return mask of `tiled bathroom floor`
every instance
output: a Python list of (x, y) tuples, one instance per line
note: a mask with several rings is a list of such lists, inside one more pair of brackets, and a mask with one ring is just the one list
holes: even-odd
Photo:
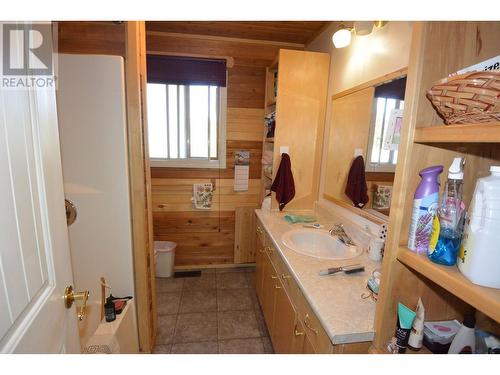
[(165, 354), (197, 353), (202, 354), (243, 354), (252, 353), (256, 354), (273, 353), (273, 349), (255, 291), (255, 268), (233, 268), (229, 269), (213, 269), (203, 270), (200, 277), (174, 278), (157, 278), (158, 333), (154, 353)]

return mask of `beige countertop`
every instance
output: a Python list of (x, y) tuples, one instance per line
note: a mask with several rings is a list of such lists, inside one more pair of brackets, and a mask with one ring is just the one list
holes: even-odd
[[(362, 299), (360, 295), (369, 293), (366, 284), (368, 279), (376, 268), (381, 268), (381, 263), (372, 261), (367, 255), (366, 250), (370, 237), (360, 228), (353, 226), (346, 226), (344, 221), (338, 217), (330, 215), (322, 215), (316, 212), (309, 211), (278, 213), (280, 212), (257, 209), (256, 213), (283, 260), (289, 268), (295, 280), (329, 336), (333, 344), (337, 344), (372, 341), (374, 336), (374, 331), (373, 327), (376, 303), (372, 298)], [(343, 223), (348, 234), (352, 237), (356, 244), (360, 244), (364, 249), (362, 255), (349, 260), (331, 260), (319, 259), (300, 254), (285, 246), (281, 240), (281, 236), (289, 230), (302, 228), (302, 224), (290, 224), (282, 218), (288, 213), (312, 214), (317, 217), (319, 223), (324, 225), (326, 229), (330, 229), (334, 223)], [(349, 275), (342, 273), (326, 276), (319, 276), (319, 271), (332, 267), (353, 264), (363, 264), (366, 271)]]

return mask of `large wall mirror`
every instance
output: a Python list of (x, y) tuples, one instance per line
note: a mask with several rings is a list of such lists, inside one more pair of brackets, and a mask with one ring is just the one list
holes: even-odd
[[(346, 207), (350, 207), (368, 217), (372, 216), (379, 219), (389, 215), (395, 168), (398, 157), (398, 150), (404, 107), (404, 100), (406, 81), (406, 68), (335, 95), (331, 99), (331, 109), (330, 130), (327, 150), (325, 182), (324, 187), (324, 198)], [(351, 187), (353, 176), (358, 176), (359, 164), (364, 165), (364, 173), (367, 189), (368, 200), (360, 212), (361, 204), (356, 205), (346, 192), (348, 184), (348, 177), (352, 166), (357, 165), (356, 172), (351, 175)], [(356, 158), (357, 162), (353, 164)]]

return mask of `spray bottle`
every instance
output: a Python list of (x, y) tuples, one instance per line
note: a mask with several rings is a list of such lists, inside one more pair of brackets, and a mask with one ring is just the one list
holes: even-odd
[(414, 195), (413, 208), (409, 233), (408, 244), (409, 249), (418, 253), (426, 254), (429, 246), (429, 241), (432, 231), (432, 221), (438, 206), (439, 196), (439, 175), (443, 170), (443, 166), (439, 165), (426, 168), (420, 171), (419, 175), (422, 179)]
[(433, 220), (433, 229), (429, 246), (428, 257), (436, 263), (450, 266), (455, 265), (462, 238), (465, 208), (462, 198), (463, 175), (463, 169), (464, 159), (461, 157), (456, 157), (449, 168), (448, 179), (445, 186), (440, 206)]

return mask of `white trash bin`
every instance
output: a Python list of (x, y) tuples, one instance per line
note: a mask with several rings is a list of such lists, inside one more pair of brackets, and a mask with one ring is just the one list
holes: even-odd
[(161, 277), (163, 278), (172, 276), (174, 271), (174, 263), (176, 243), (169, 241), (155, 241), (154, 243), (156, 263), (156, 277)]

